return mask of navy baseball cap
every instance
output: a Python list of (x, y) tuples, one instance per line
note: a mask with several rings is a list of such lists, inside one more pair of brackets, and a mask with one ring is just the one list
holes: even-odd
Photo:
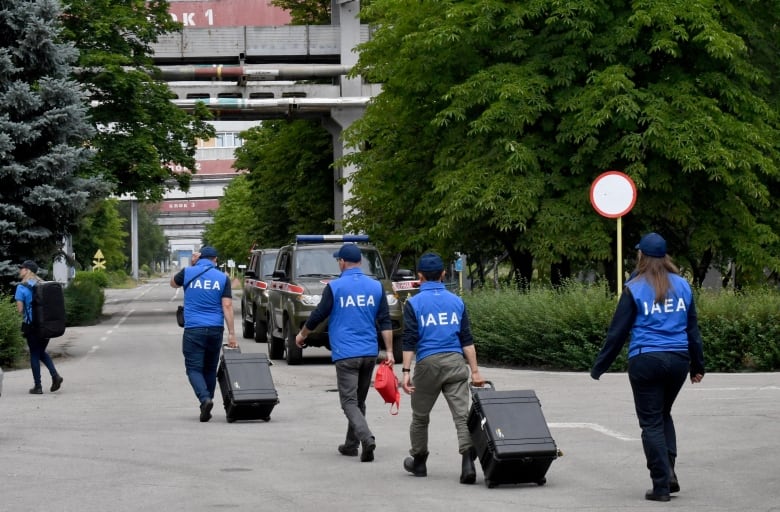
[(444, 266), (443, 261), (439, 255), (434, 253), (424, 253), (420, 258), (418, 264), (418, 270), (421, 272), (427, 272), (440, 271), (444, 270)]
[(647, 256), (661, 258), (666, 255), (667, 247), (666, 240), (658, 234), (653, 232), (643, 236), (640, 241), (634, 248), (641, 250), (643, 254)]
[(200, 251), (200, 257), (208, 259), (214, 258), (218, 257), (218, 253), (216, 249), (214, 247), (210, 246), (204, 246)]
[(355, 244), (344, 244), (338, 251), (333, 254), (334, 258), (341, 259), (345, 261), (356, 263), (361, 261), (361, 252), (359, 247)]
[(33, 272), (33, 273), (37, 273), (39, 268), (37, 264), (34, 261), (30, 260), (26, 260), (21, 264), (20, 268), (25, 268)]

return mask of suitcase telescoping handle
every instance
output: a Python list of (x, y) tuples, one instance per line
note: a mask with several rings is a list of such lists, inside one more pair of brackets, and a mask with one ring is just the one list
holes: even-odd
[(487, 390), (494, 390), (496, 389), (493, 383), (489, 380), (485, 380), (481, 386), (475, 386), (472, 381), (469, 385), (470, 389), (472, 393), (476, 391)]

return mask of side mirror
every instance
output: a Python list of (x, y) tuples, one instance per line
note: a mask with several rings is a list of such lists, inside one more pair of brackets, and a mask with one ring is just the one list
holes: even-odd
[(246, 270), (244, 274), (245, 277), (248, 278), (255, 279), (257, 276), (254, 270)]
[(273, 279), (276, 280), (283, 280), (281, 281), (287, 280), (286, 272), (283, 270), (275, 270), (272, 275)]

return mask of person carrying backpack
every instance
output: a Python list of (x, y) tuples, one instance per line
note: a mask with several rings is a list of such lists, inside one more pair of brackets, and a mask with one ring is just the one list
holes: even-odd
[(29, 390), (29, 394), (42, 394), (40, 363), (44, 364), (50, 372), (52, 380), (50, 391), (54, 392), (61, 388), (63, 377), (58, 373), (52, 359), (46, 351), (49, 340), (48, 338), (40, 338), (33, 327), (33, 307), (32, 307), (34, 288), (41, 280), (36, 274), (38, 266), (34, 261), (26, 260), (21, 264), (19, 272), (20, 282), (16, 289), (15, 296), (17, 310), (22, 316), (22, 332), (28, 344), (30, 355), (30, 362), (34, 380), (34, 387)]

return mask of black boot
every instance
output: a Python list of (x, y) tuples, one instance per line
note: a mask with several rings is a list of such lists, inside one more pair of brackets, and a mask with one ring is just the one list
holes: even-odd
[(426, 451), (425, 453), (406, 458), (403, 463), (404, 469), (409, 472), (418, 477), (427, 477), (427, 471), (426, 462), (429, 454)]
[(669, 458), (671, 474), (669, 485), (670, 489), (670, 493), (675, 493), (680, 491), (680, 487), (678, 479), (674, 469), (675, 467), (676, 457), (670, 454)]
[(476, 458), (476, 452), (473, 447), (462, 454), (462, 471), (460, 477), (460, 483), (465, 484), (474, 484), (476, 480), (476, 471), (474, 463), (474, 459)]

